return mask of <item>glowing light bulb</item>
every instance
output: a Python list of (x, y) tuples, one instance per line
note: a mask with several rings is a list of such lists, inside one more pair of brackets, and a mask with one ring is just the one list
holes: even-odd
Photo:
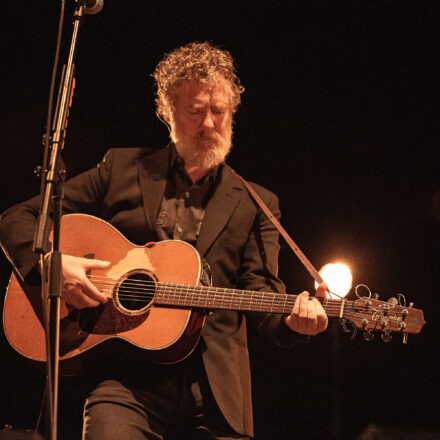
[[(340, 263), (330, 263), (325, 265), (321, 268), (319, 272), (324, 281), (326, 282), (330, 291), (328, 295), (332, 300), (337, 298), (346, 296), (350, 290), (352, 286), (352, 275), (350, 270), (346, 264)], [(334, 295), (330, 292), (333, 292), (338, 295)], [(315, 288), (317, 287), (317, 283), (315, 283)]]

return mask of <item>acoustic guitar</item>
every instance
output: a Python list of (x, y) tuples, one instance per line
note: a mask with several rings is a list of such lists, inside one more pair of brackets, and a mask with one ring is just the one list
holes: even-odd
[[(157, 362), (172, 363), (183, 359), (191, 352), (198, 342), (207, 311), (218, 309), (248, 312), (290, 314), (297, 295), (214, 287), (200, 283), (203, 267), (201, 257), (193, 247), (185, 242), (170, 240), (139, 246), (133, 244), (108, 222), (82, 213), (63, 216), (61, 232), (61, 250), (64, 254), (110, 261), (110, 268), (92, 270), (86, 275), (109, 300), (95, 308), (76, 310), (61, 300), (60, 331), (60, 345), (59, 350), (61, 363), (84, 353), (110, 339), (121, 339), (150, 353)], [(25, 285), (17, 275), (12, 274), (7, 291), (4, 307), (4, 329), (7, 338), (12, 347), (22, 355), (35, 361), (42, 362), (46, 360), (44, 325), (40, 287)], [(422, 311), (414, 308), (380, 301), (374, 298), (363, 297), (352, 301), (341, 299), (320, 299), (328, 316), (340, 318), (369, 334), (380, 331), (387, 335), (394, 333), (402, 334), (406, 338), (408, 334), (418, 334), (425, 323)]]

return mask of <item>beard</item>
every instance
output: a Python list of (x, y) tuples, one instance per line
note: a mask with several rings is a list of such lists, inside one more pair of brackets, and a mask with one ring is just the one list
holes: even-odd
[(224, 162), (232, 147), (232, 123), (222, 135), (214, 130), (210, 131), (204, 131), (195, 136), (189, 136), (183, 133), (175, 126), (173, 128), (171, 132), (171, 138), (175, 144), (177, 151), (184, 161), (186, 165), (199, 167), (205, 169), (212, 169)]

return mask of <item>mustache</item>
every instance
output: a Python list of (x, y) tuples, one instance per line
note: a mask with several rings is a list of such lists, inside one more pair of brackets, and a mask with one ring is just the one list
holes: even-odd
[(220, 136), (218, 133), (212, 132), (214, 133), (200, 133), (196, 136), (200, 139), (205, 140), (216, 140), (220, 138)]

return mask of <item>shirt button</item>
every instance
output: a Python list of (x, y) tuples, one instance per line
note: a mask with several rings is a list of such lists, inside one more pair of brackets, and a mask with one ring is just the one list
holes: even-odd
[(179, 226), (177, 228), (178, 233), (181, 233), (182, 232), (182, 228), (183, 227)]

